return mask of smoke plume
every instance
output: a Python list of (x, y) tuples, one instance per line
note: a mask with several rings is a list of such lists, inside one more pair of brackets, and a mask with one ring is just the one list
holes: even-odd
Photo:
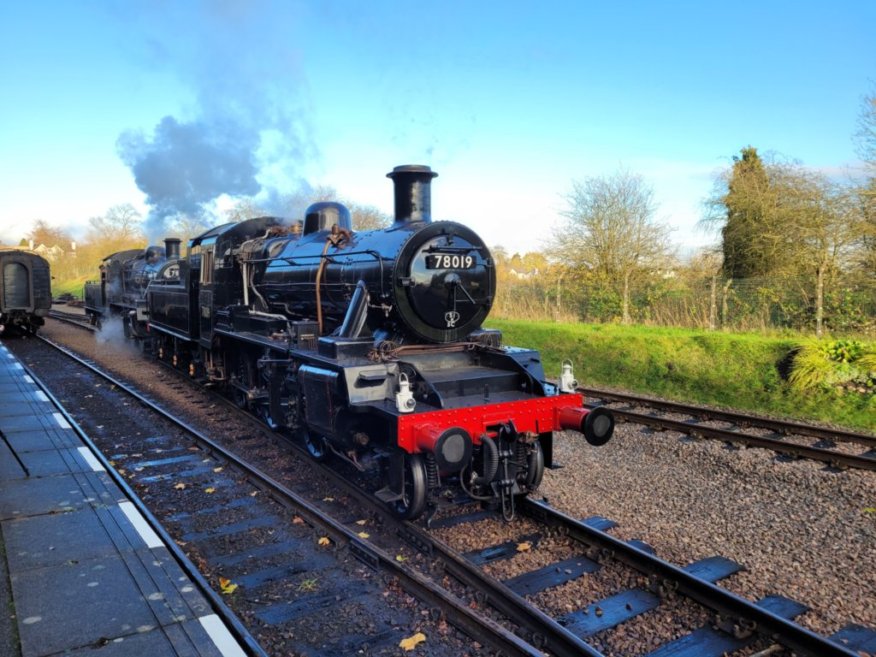
[(205, 207), (220, 196), (276, 198), (302, 183), (304, 163), (316, 156), (307, 123), (296, 51), (292, 50), (289, 25), (294, 25), (294, 5), (285, 6), (278, 17), (276, 6), (266, 8), (262, 3), (204, 2), (200, 3), (132, 4), (124, 9), (124, 22), (133, 21), (145, 36), (141, 45), (145, 59), (168, 70), (192, 92), (196, 101), (186, 109), (186, 116), (165, 115), (151, 131), (130, 130), (121, 134), (116, 144), (121, 159), (128, 166), (151, 208), (144, 227), (151, 244), (166, 236), (171, 220), (182, 217), (201, 219), (207, 224), (218, 223), (213, 217), (202, 217)]

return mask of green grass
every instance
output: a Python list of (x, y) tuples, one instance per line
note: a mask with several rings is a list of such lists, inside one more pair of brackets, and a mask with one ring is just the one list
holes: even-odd
[(780, 372), (799, 347), (799, 340), (789, 336), (771, 336), (635, 326), (567, 324), (490, 319), (486, 326), (502, 330), (505, 344), (535, 348), (541, 351), (546, 373), (551, 378), (558, 377), (562, 360), (569, 358), (575, 365), (575, 376), (583, 384), (612, 387), (690, 402), (716, 405), (806, 420), (810, 419), (841, 424), (849, 427), (876, 430), (876, 396), (828, 388), (801, 390), (793, 388)]
[(61, 280), (53, 279), (51, 289), (53, 298), (56, 298), (62, 294), (69, 293), (78, 299), (82, 299), (83, 293), (84, 285), (89, 276), (84, 276), (76, 279)]

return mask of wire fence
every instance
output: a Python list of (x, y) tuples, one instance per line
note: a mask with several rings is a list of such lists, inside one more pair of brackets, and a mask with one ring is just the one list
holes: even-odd
[[(790, 330), (815, 333), (819, 306), (815, 279), (785, 277), (725, 280), (718, 277), (682, 277), (664, 276), (631, 283), (629, 293), (629, 313), (632, 323), (718, 330)], [(609, 285), (590, 282), (573, 283), (536, 276), (525, 279), (509, 277), (501, 279), (493, 312), (498, 317), (587, 323), (620, 322), (623, 316), (623, 293)], [(876, 274), (825, 281), (821, 310), (824, 331), (835, 334), (876, 336)]]

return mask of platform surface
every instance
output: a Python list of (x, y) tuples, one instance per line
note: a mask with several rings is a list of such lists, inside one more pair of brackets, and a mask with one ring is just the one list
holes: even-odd
[(0, 654), (25, 657), (44, 657), (61, 654), (71, 657), (171, 656), (242, 657), (246, 653), (153, 529), (60, 411), (0, 340), (0, 603), (14, 609), (14, 617), (0, 613)]

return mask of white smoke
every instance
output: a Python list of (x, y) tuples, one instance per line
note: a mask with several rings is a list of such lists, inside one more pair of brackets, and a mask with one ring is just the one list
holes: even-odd
[[(207, 206), (223, 194), (233, 197), (261, 195), (271, 200), (301, 184), (303, 165), (317, 156), (304, 110), (306, 102), (300, 90), (305, 88), (296, 64), (301, 54), (296, 52), (289, 31), (298, 10), (293, 3), (267, 6), (260, 2), (202, 2), (172, 3), (126, 3), (116, 7), (116, 14), (143, 36), (143, 56), (168, 69), (194, 92), (195, 104), (186, 117), (165, 115), (151, 131), (129, 130), (118, 137), (117, 146), (120, 157), (131, 170), (151, 209), (145, 227), (150, 244), (167, 235), (168, 221), (180, 215), (201, 218)], [(187, 26), (185, 37), (166, 29), (168, 25)]]

